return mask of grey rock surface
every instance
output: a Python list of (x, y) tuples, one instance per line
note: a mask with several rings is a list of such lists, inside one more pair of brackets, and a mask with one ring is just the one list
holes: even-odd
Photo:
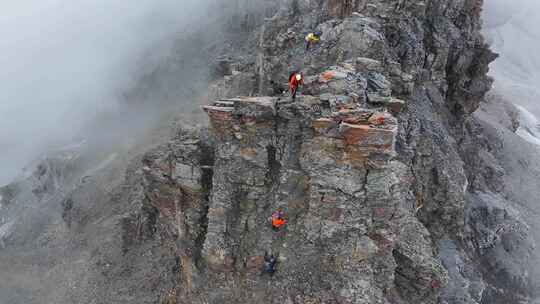
[[(492, 82), (487, 76), (488, 64), (496, 58), (480, 36), (480, 0), (390, 1), (278, 0), (265, 2), (268, 15), (246, 5), (242, 24), (233, 22), (231, 31), (242, 31), (242, 40), (223, 49), (215, 61), (215, 80), (209, 85), (208, 127), (178, 127), (169, 140), (130, 161), (124, 178), (110, 178), (114, 165), (99, 166), (87, 180), (71, 161), (48, 162), (25, 180), (1, 189), (0, 212), (20, 214), (11, 210), (25, 205), (58, 204), (48, 218), (39, 217), (39, 210), (26, 214), (44, 222), (40, 231), (25, 231), (12, 216), (0, 221), (0, 267), (18, 272), (29, 261), (38, 261), (29, 272), (47, 273), (51, 279), (44, 285), (28, 293), (42, 298), (23, 297), (25, 290), (9, 293), (13, 299), (24, 299), (30, 303), (343, 303), (418, 304), (529, 303), (536, 286), (538, 257), (534, 250), (539, 222), (526, 214), (535, 208), (538, 189), (538, 151), (524, 144), (513, 132), (517, 129), (515, 111), (502, 100), (487, 94)], [(302, 70), (307, 80), (294, 102), (284, 92), (291, 71)], [(312, 30), (323, 30), (322, 41), (306, 52), (303, 37)], [(281, 231), (271, 229), (271, 213), (282, 208), (288, 222)], [(277, 272), (272, 275), (262, 273), (266, 253), (278, 255)], [(9, 252), (38, 246), (44, 249), (17, 260), (2, 259)], [(25, 275), (11, 283), (0, 274), (0, 292), (24, 282)]]

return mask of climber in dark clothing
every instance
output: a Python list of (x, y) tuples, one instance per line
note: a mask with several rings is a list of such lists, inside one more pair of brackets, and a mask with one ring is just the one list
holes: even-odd
[(275, 273), (277, 265), (277, 257), (273, 255), (275, 254), (268, 255), (268, 252), (265, 252), (263, 269), (263, 273), (267, 273), (271, 275), (271, 276)]

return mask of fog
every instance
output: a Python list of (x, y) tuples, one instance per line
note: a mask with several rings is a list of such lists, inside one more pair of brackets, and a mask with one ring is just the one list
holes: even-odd
[[(92, 133), (90, 125), (105, 113), (118, 110), (125, 92), (136, 85), (138, 79), (144, 71), (143, 66), (150, 67), (171, 46), (166, 44), (181, 33), (204, 25), (206, 1), (194, 0), (140, 0), (135, 2), (127, 0), (20, 0), (16, 1), (3, 1), (0, 5), (0, 68), (0, 185), (13, 179), (25, 165), (51, 148), (85, 136), (81, 131)], [(135, 117), (122, 117), (132, 121)]]
[(485, 22), (485, 33), (492, 47), (501, 56), (491, 66), (491, 74), (495, 79), (495, 89), (513, 101), (540, 118), (540, 19), (538, 15), (540, 11), (540, 0), (485, 0), (484, 18)]
[[(516, 133), (525, 140), (536, 145), (540, 145), (540, 72), (540, 20), (537, 16), (540, 12), (540, 0), (485, 0), (484, 19), (485, 23), (484, 32), (491, 46), (500, 56), (490, 67), (490, 73), (494, 80), (494, 91), (516, 105), (520, 115), (519, 120), (520, 126)], [(530, 232), (536, 243), (540, 242), (540, 236), (538, 232), (540, 221), (537, 213), (538, 207), (538, 175), (540, 163), (539, 150), (533, 146), (525, 145), (502, 135), (506, 161), (505, 167), (513, 168), (506, 172), (505, 188), (509, 196), (514, 198), (517, 207), (530, 227)], [(538, 250), (534, 250), (531, 254), (528, 272), (532, 282), (531, 290), (534, 298), (530, 303), (540, 303), (539, 291), (540, 277)], [(519, 162), (527, 163), (526, 167), (520, 167)]]
[[(1, 3), (0, 26), (0, 89), (0, 185), (12, 180), (25, 165), (51, 148), (85, 136), (80, 130), (93, 131), (87, 126), (109, 111), (117, 111), (124, 93), (135, 86), (143, 70), (141, 66), (150, 66), (172, 46), (166, 44), (183, 32), (204, 27), (208, 18), (207, 1), (193, 0), (141, 0), (136, 2), (125, 0), (77, 0), (18, 0)], [(540, 2), (536, 0), (485, 0), (484, 18), (486, 35), (493, 49), (502, 56), (491, 66), (491, 74), (496, 79), (495, 88), (534, 115), (540, 116), (540, 49), (540, 28), (537, 13), (540, 9)], [(137, 117), (124, 117), (126, 123), (138, 124)]]

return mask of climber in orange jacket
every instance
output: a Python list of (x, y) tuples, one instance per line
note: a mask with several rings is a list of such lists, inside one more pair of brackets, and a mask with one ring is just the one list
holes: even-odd
[(296, 71), (292, 73), (291, 74), (289, 78), (289, 87), (291, 95), (293, 100), (295, 100), (298, 87), (304, 84), (304, 76), (301, 72), (297, 71)]
[(273, 230), (278, 231), (282, 228), (287, 224), (284, 213), (281, 208), (276, 211), (272, 213), (272, 226)]

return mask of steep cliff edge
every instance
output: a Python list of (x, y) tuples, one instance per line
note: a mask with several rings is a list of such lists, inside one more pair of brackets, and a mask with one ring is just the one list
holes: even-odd
[[(479, 32), (481, 1), (374, 2), (296, 1), (286, 4), (246, 41), (241, 61), (234, 51), (229, 54), (233, 68), (210, 89), (217, 101), (205, 108), (212, 125), (202, 140), (197, 134), (183, 135), (159, 157), (153, 157), (146, 179), (156, 197), (147, 200), (163, 218), (176, 242), (171, 244), (179, 259), (176, 293), (180, 302), (305, 303), (516, 303), (527, 300), (530, 285), (526, 264), (534, 245), (527, 226), (505, 198), (503, 172), (493, 153), (498, 142), (486, 140), (480, 125), (472, 115), (492, 83), (486, 75), (489, 63), (495, 58), (484, 43)], [(290, 71), (301, 68), (307, 76), (303, 96), (294, 102), (279, 94)], [(273, 278), (261, 276), (264, 251), (280, 254), (279, 270)], [(281, 206), (290, 218), (286, 231), (271, 231), (270, 214)], [(323, 31), (322, 42), (309, 52), (304, 51), (303, 35), (314, 28)], [(257, 93), (276, 97), (232, 98)], [(195, 146), (183, 147), (186, 141), (198, 142)], [(157, 191), (166, 184), (170, 192)], [(156, 176), (170, 176), (160, 182)]]
[[(534, 242), (529, 233), (529, 225), (515, 203), (520, 197), (512, 193), (503, 156), (504, 143), (485, 119), (491, 112), (474, 113), (482, 103), (498, 104), (485, 96), (492, 83), (487, 76), (488, 64), (495, 59), (480, 35), (481, 0), (384, 1), (366, 0), (329, 1), (292, 0), (266, 2), (267, 20), (253, 7), (239, 23), (243, 36), (231, 35), (231, 48), (224, 49), (215, 67), (216, 79), (209, 89), (210, 103), (203, 108), (209, 118), (209, 127), (179, 127), (169, 141), (133, 161), (122, 184), (113, 189), (91, 192), (100, 179), (95, 177), (63, 196), (55, 222), (63, 222), (60, 237), (39, 239), (41, 244), (70, 252), (54, 251), (68, 259), (53, 270), (70, 269), (69, 282), (49, 299), (58, 303), (237, 303), (427, 303), (528, 303), (533, 289)], [(56, 165), (37, 170), (27, 186), (47, 196), (57, 176)], [(307, 77), (301, 94), (294, 102), (282, 92), (290, 72), (300, 68)], [(0, 246), (13, 251), (17, 244), (8, 222), (0, 226)], [(281, 207), (289, 218), (285, 230), (272, 231), (271, 213)], [(17, 184), (0, 190), (5, 208), (16, 208)], [(262, 273), (265, 252), (280, 255), (274, 276)], [(305, 34), (316, 29), (323, 31), (322, 40), (307, 53), (304, 43)], [(511, 112), (501, 110), (501, 121), (512, 121)], [(510, 135), (515, 130), (511, 122), (502, 125)]]

